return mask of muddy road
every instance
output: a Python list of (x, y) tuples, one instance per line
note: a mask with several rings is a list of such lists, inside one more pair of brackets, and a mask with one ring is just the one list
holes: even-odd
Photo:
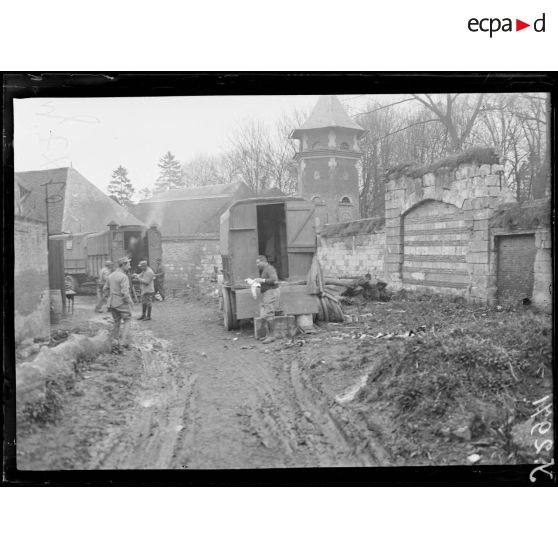
[[(386, 455), (375, 435), (375, 427), (337, 402), (334, 391), (343, 394), (356, 382), (349, 374), (329, 394), (299, 366), (296, 349), (285, 347), (284, 341), (265, 346), (255, 341), (251, 328), (229, 333), (225, 330), (215, 302), (172, 299), (154, 305), (152, 322), (133, 321), (133, 348), (122, 355), (102, 355), (92, 362), (79, 364), (75, 384), (64, 396), (61, 419), (52, 424), (18, 426), (18, 468), (25, 469), (215, 469), (338, 466), (377, 466), (386, 464)], [(98, 325), (108, 327), (111, 319), (103, 315), (94, 318)]]

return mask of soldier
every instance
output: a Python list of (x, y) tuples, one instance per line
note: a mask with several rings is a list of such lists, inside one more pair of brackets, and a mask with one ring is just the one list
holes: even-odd
[(128, 338), (129, 334), (132, 306), (132, 302), (130, 296), (130, 284), (128, 276), (128, 272), (130, 268), (130, 260), (126, 256), (118, 260), (118, 267), (108, 277), (103, 290), (103, 294), (108, 297), (108, 306), (114, 320), (113, 337), (113, 344), (118, 347), (129, 348)]
[(163, 302), (165, 299), (164, 283), (165, 279), (165, 268), (160, 257), (156, 259), (157, 266), (155, 272), (155, 292), (158, 292)]
[(104, 305), (107, 301), (106, 297), (103, 296), (103, 290), (108, 277), (112, 272), (114, 268), (113, 262), (109, 260), (106, 260), (103, 267), (100, 272), (97, 282), (97, 302), (95, 308), (95, 312), (101, 312)]
[(141, 270), (141, 274), (134, 274), (133, 278), (138, 280), (141, 286), (142, 308), (142, 314), (139, 320), (151, 320), (151, 315), (152, 303), (155, 289), (154, 288), (154, 281), (155, 275), (152, 269), (148, 265), (146, 260), (142, 260), (138, 264)]
[(277, 272), (273, 266), (269, 264), (265, 255), (259, 255), (256, 261), (257, 266), (259, 270), (260, 277), (254, 279), (261, 284), (261, 293), (260, 316), (264, 322), (264, 326), (266, 330), (266, 336), (262, 339), (262, 343), (267, 344), (275, 341), (274, 332), (275, 312), (279, 299), (279, 288)]

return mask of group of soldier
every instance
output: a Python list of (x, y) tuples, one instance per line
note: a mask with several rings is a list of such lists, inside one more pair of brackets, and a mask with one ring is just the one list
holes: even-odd
[(161, 300), (165, 300), (164, 283), (165, 270), (161, 258), (156, 259), (157, 266), (155, 271), (149, 266), (147, 261), (143, 260), (138, 263), (140, 273), (130, 273), (131, 261), (129, 257), (122, 257), (115, 264), (107, 260), (99, 275), (97, 286), (97, 302), (95, 312), (102, 312), (106, 303), (114, 321), (113, 336), (113, 345), (118, 348), (129, 348), (129, 339), (130, 321), (132, 317), (132, 296), (130, 279), (139, 283), (142, 308), (142, 313), (138, 320), (145, 321), (151, 320), (151, 314), (153, 299), (157, 292)]
[[(153, 299), (157, 292), (161, 300), (165, 299), (164, 284), (165, 270), (160, 257), (156, 259), (157, 266), (155, 271), (149, 266), (147, 261), (143, 260), (138, 263), (140, 273), (130, 273), (131, 261), (129, 257), (122, 257), (116, 262), (116, 266), (110, 261), (106, 261), (99, 275), (97, 287), (97, 302), (95, 312), (101, 312), (106, 303), (114, 321), (113, 336), (113, 343), (116, 348), (129, 348), (129, 339), (130, 321), (132, 317), (132, 297), (130, 279), (139, 282), (142, 307), (142, 314), (137, 319), (141, 321), (148, 321), (152, 319), (151, 315)], [(279, 283), (276, 270), (268, 261), (266, 256), (260, 254), (256, 261), (260, 276), (255, 280), (260, 284), (261, 293), (260, 304), (260, 316), (264, 322), (265, 334), (260, 340), (265, 344), (275, 341), (274, 331), (275, 311), (278, 303), (279, 291)]]

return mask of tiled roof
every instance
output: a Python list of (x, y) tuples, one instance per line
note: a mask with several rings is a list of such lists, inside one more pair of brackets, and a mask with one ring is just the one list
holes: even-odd
[[(148, 225), (156, 223), (164, 238), (215, 235), (219, 235), (220, 216), (232, 203), (238, 200), (253, 197), (254, 193), (242, 181), (230, 184), (224, 184), (194, 188), (170, 190), (156, 195), (131, 206), (130, 210)], [(258, 195), (261, 197), (281, 196), (281, 192), (276, 188), (266, 189)]]
[(155, 194), (150, 198), (140, 201), (139, 204), (147, 203), (199, 199), (230, 197), (240, 190), (246, 187), (241, 181), (228, 184), (221, 184), (205, 186), (197, 188), (189, 188), (173, 189)]
[(65, 232), (71, 233), (98, 232), (106, 230), (109, 221), (114, 220), (120, 225), (128, 225), (145, 226), (145, 224), (135, 217), (125, 208), (110, 198), (73, 168), (63, 168), (15, 173), (15, 184), (30, 192), (20, 200), (21, 213), (28, 217), (41, 220), (46, 220), (46, 209), (45, 198), (47, 189), (50, 202), (48, 207), (49, 219), (49, 230), (50, 234)]
[(299, 139), (301, 136), (301, 131), (305, 130), (332, 127), (336, 127), (352, 129), (357, 131), (359, 137), (364, 133), (364, 129), (353, 122), (344, 109), (339, 100), (335, 95), (322, 95), (306, 121), (301, 127), (296, 129), (291, 133), (291, 137)]

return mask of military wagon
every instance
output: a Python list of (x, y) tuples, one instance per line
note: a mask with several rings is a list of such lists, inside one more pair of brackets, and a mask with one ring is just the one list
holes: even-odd
[(258, 254), (266, 255), (270, 263), (276, 268), (280, 282), (280, 292), (278, 312), (288, 315), (301, 315), (318, 314), (319, 304), (317, 297), (307, 291), (306, 281), (316, 249), (315, 205), (301, 198), (278, 197), (274, 198), (252, 198), (236, 201), (221, 215), (220, 230), (220, 247), (223, 270), (222, 301), (225, 327), (230, 330), (238, 327), (239, 320), (254, 318), (260, 314), (258, 300), (254, 299), (246, 279), (257, 277), (259, 273), (256, 264)]
[(157, 257), (162, 257), (161, 234), (155, 226), (150, 227), (135, 225), (120, 226), (114, 221), (108, 224), (108, 230), (94, 233), (52, 235), (50, 239), (62, 239), (64, 243), (64, 271), (66, 276), (72, 277), (73, 285), (76, 291), (85, 283), (92, 282), (96, 280), (106, 260), (116, 261), (120, 258), (126, 256), (131, 258), (132, 269), (135, 269), (141, 259), (146, 259), (153, 266)]

